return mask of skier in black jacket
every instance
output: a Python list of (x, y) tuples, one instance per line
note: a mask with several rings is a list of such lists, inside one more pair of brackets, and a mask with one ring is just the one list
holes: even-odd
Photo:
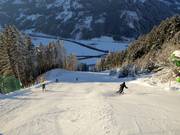
[(120, 86), (119, 91), (116, 92), (120, 94), (125, 93), (123, 92), (124, 88), (128, 89), (128, 88), (125, 83), (124, 81), (121, 85), (120, 83)]

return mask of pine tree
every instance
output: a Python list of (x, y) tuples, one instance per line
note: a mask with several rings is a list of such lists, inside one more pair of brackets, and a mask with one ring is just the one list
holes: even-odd
[(33, 81), (35, 76), (37, 75), (35, 61), (35, 55), (34, 51), (35, 53), (35, 48), (33, 44), (32, 43), (31, 38), (27, 36), (25, 36), (24, 39), (24, 45), (26, 46), (27, 50), (26, 55), (25, 53), (26, 57), (26, 65), (27, 63), (26, 76), (27, 76), (29, 80), (27, 81), (31, 82)]
[(35, 52), (36, 50), (35, 54), (36, 53), (37, 69), (39, 73), (37, 74), (41, 74), (45, 72), (45, 62), (44, 58), (45, 60), (44, 56), (46, 56), (44, 54), (45, 50), (43, 45), (41, 43), (38, 48), (37, 46)]
[[(43, 46), (45, 45), (40, 44), (40, 46), (35, 48), (30, 38), (24, 34), (23, 34), (17, 30), (14, 26), (7, 26), (4, 30), (2, 34), (0, 36), (0, 59), (0, 67), (1, 65), (0, 72), (2, 74), (8, 74), (13, 75), (21, 82), (22, 82), (23, 86), (27, 86), (28, 84), (32, 83), (35, 78), (36, 77), (40, 74), (41, 74), (51, 69), (56, 68), (64, 68), (67, 62), (66, 53), (62, 42), (59, 41), (50, 43), (49, 44), (48, 46)], [(71, 55), (68, 61), (70, 71), (71, 70), (75, 70), (77, 67), (77, 60), (75, 56)]]
[(24, 84), (24, 86), (28, 83), (30, 79), (29, 72), (30, 71), (28, 66), (28, 62), (29, 52), (28, 48), (25, 44), (23, 37), (19, 31), (13, 26), (7, 26), (3, 32), (3, 46), (4, 44), (7, 48), (7, 53), (9, 57), (10, 64), (13, 71), (13, 72), (18, 79)]
[(8, 53), (7, 48), (8, 47), (3, 44), (3, 36), (1, 32), (0, 35), (0, 75), (2, 75), (3, 77), (3, 75), (7, 76), (8, 75), (12, 75), (13, 73), (10, 62)]

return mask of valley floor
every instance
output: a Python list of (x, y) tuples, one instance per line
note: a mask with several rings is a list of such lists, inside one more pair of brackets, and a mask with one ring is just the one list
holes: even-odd
[[(142, 81), (142, 78), (137, 80), (127, 81), (128, 90), (125, 90), (125, 95), (119, 95), (115, 94), (119, 87), (120, 81), (114, 78), (110, 77), (105, 73), (89, 73), (73, 72), (73, 73), (57, 71), (47, 73), (47, 78), (51, 81), (56, 78), (59, 78), (59, 83), (49, 83), (47, 86), (47, 90), (44, 94), (39, 86), (37, 86), (30, 89), (17, 92), (4, 96), (0, 96), (0, 134), (5, 135), (81, 135), (180, 135), (180, 93), (177, 91), (167, 91), (162, 88), (163, 87), (150, 85)], [(74, 81), (76, 77), (78, 77), (78, 81)]]

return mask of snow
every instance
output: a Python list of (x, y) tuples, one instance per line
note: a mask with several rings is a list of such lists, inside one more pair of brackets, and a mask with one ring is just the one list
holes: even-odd
[(177, 7), (178, 10), (180, 7), (180, 1), (178, 0), (170, 0), (172, 1), (168, 0), (170, 1), (166, 0), (158, 0), (161, 2), (167, 5), (168, 6), (173, 6), (175, 4)]
[(13, 3), (14, 4), (23, 4), (22, 0), (14, 0)]
[(73, 12), (63, 12), (59, 14), (56, 18), (58, 20), (59, 19), (63, 19), (63, 22), (65, 22), (70, 19), (72, 18)]
[[(127, 80), (127, 85), (129, 89), (125, 91), (125, 95), (116, 95), (114, 92), (118, 90), (120, 82), (125, 80), (119, 80), (115, 78), (108, 76), (108, 73), (97, 73), (73, 72), (58, 69), (50, 71), (45, 75), (48, 81), (53, 81), (57, 78), (59, 78), (59, 83), (51, 83), (47, 85), (47, 91), (43, 94), (40, 87), (32, 87), (29, 89), (9, 94), (2, 98), (0, 96), (0, 133), (7, 135), (42, 135), (46, 134), (57, 135), (141, 135), (176, 135), (180, 134), (180, 110), (179, 106), (180, 102), (180, 95), (178, 91), (167, 91), (162, 87), (147, 84), (144, 80), (144, 78), (140, 78), (136, 80)], [(80, 81), (74, 81), (77, 76)]]
[(164, 3), (169, 6), (173, 3), (172, 1), (162, 0), (158, 0), (163, 3)]
[(25, 14), (24, 13), (20, 13), (19, 17), (15, 19), (18, 20), (19, 20), (23, 18), (24, 16), (25, 18)]
[(143, 3), (147, 1), (145, 0), (133, 0), (134, 3), (139, 2)]
[(28, 20), (34, 21), (42, 15), (38, 14), (33, 14), (28, 16), (25, 18)]
[(77, 39), (81, 39), (82, 37), (82, 31), (84, 28), (90, 31), (92, 30), (91, 26), (92, 20), (93, 22), (93, 17), (91, 16), (87, 16), (83, 17), (83, 15), (84, 13), (80, 11), (78, 15), (81, 19), (78, 20), (78, 23), (76, 23), (75, 27), (71, 33), (71, 35), (74, 35), (75, 33), (75, 38)]
[(4, 95), (0, 93), (0, 98), (4, 96)]
[(177, 50), (172, 53), (175, 55), (175, 56), (180, 58), (180, 50)]
[(85, 44), (92, 45), (92, 46), (100, 49), (109, 50), (111, 52), (119, 51), (124, 50), (128, 47), (128, 42), (116, 41), (114, 41), (112, 37), (103, 36), (99, 38), (94, 38), (90, 40), (79, 40), (83, 43), (87, 43)]
[(126, 11), (123, 11), (120, 17), (122, 18), (123, 16), (127, 16), (128, 19), (129, 17), (129, 19), (138, 21), (139, 20), (138, 13), (137, 15), (136, 11), (124, 10)]
[(62, 19), (63, 21), (64, 22), (65, 22), (70, 19), (72, 18), (73, 14), (74, 13), (70, 10), (71, 6), (70, 8), (71, 3), (70, 5), (70, 0), (56, 0), (55, 6), (60, 7), (58, 6), (62, 6), (63, 7), (63, 11), (58, 15), (57, 15), (56, 19)]
[(93, 17), (91, 16), (87, 16), (84, 21), (84, 24), (86, 28), (91, 29), (91, 23), (93, 19)]
[(72, 9), (76, 10), (83, 7), (82, 6), (77, 0), (76, 1), (66, 0), (56, 0), (54, 4), (50, 4), (49, 3), (48, 8), (54, 7), (52, 6), (59, 7), (61, 8), (62, 6), (63, 11), (58, 14), (57, 15), (56, 19), (59, 20), (57, 19), (63, 20), (64, 23), (67, 23), (65, 22), (73, 17), (73, 13)]
[[(117, 52), (115, 51), (125, 50), (128, 46), (129, 43), (127, 42), (122, 42), (114, 41), (112, 37), (103, 36), (99, 38), (95, 38), (90, 40), (75, 40), (85, 44), (90, 45), (99, 49), (107, 50), (111, 52)], [(102, 53), (86, 48), (70, 42), (64, 41), (64, 46), (67, 52), (67, 54), (74, 54), (78, 56), (79, 55), (101, 55)], [(47, 45), (50, 42), (55, 41), (55, 39), (39, 38), (32, 37), (33, 42), (35, 45), (39, 45), (41, 42), (43, 45)], [(97, 62), (98, 58), (92, 58), (94, 59), (82, 60), (83, 63), (90, 64), (95, 64)], [(30, 33), (29, 32), (32, 30), (26, 32)], [(40, 35), (42, 34), (37, 34)]]
[(135, 21), (139, 21), (139, 19), (138, 15), (136, 11), (132, 11), (126, 10), (125, 11), (124, 10), (120, 16), (120, 18), (126, 17), (126, 20), (129, 27), (133, 29), (135, 28), (134, 23)]
[(147, 0), (139, 0), (143, 3)]
[(104, 23), (105, 21), (105, 17), (101, 16), (101, 17), (98, 18), (100, 19), (95, 20), (95, 23)]
[(135, 27), (133, 23), (131, 22), (128, 23), (128, 24), (130, 28), (134, 29)]

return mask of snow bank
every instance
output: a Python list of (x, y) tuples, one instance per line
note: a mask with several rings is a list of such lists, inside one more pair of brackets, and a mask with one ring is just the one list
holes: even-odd
[[(180, 83), (179, 83), (175, 81), (171, 82), (167, 83), (166, 82), (165, 87), (166, 85), (165, 90), (178, 91), (180, 92)], [(164, 86), (165, 85), (161, 86), (164, 87)]]
[(1, 99), (4, 95), (0, 93), (0, 97)]
[(141, 76), (143, 77), (136, 80), (139, 80), (139, 83), (141, 83), (145, 85), (148, 85), (154, 87), (158, 87), (160, 90), (165, 91), (179, 91), (180, 93), (180, 83), (176, 82), (175, 80), (171, 80), (171, 78), (169, 81), (163, 82), (162, 81), (160, 78), (162, 77), (158, 76), (157, 78), (156, 74), (150, 74), (152, 75), (148, 74), (150, 75)]
[(175, 56), (180, 58), (180, 50), (176, 50), (178, 51), (174, 51), (173, 53)]

